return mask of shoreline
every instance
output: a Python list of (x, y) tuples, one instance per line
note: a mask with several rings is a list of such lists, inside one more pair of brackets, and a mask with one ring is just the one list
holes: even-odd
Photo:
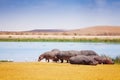
[(11, 41), (20, 42), (109, 42), (116, 43), (120, 43), (120, 36), (79, 36), (65, 35), (0, 35), (0, 42), (7, 42)]

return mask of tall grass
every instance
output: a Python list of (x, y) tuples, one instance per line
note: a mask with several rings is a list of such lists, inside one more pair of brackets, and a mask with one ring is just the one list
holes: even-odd
[(115, 63), (120, 64), (120, 56), (116, 56), (115, 59), (113, 59)]
[(13, 41), (18, 42), (99, 42), (112, 43), (120, 43), (120, 39), (104, 39), (94, 38), (90, 39), (84, 38), (80, 38), (66, 39), (61, 39), (51, 38), (47, 39), (41, 38), (36, 39), (34, 38), (2, 38), (1, 37), (0, 42), (15, 42)]

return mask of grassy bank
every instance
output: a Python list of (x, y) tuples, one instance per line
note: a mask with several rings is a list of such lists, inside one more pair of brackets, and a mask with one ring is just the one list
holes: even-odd
[(0, 38), (0, 42), (101, 42), (114, 43), (120, 43), (120, 39), (110, 39), (104, 38), (106, 39), (94, 38), (90, 39), (86, 38), (80, 38), (66, 39), (62, 39), (48, 38), (50, 39), (46, 38), (47, 39), (41, 38), (38, 39), (34, 38)]
[(41, 63), (37, 62), (15, 62), (11, 63), (5, 62), (7, 63), (0, 62), (0, 80), (120, 80), (120, 65), (114, 64), (116, 65), (99, 65), (95, 66), (85, 65), (73, 65), (65, 63), (61, 64), (62, 63), (45, 63), (39, 62)]
[(12, 62), (14, 61), (4, 60), (0, 60), (0, 62)]

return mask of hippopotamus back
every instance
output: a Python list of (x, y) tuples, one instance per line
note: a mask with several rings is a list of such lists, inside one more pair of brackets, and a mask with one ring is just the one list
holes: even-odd
[(77, 54), (80, 55), (91, 56), (95, 55), (93, 56), (98, 56), (98, 55), (95, 51), (91, 50), (82, 50)]

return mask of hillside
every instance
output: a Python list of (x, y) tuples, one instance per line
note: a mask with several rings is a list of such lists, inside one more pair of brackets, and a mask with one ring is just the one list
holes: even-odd
[(91, 27), (79, 29), (73, 30), (68, 31), (69, 34), (73, 34), (82, 35), (120, 35), (120, 26), (94, 26), (96, 27)]
[(12, 32), (11, 30), (11, 32), (3, 31), (0, 32), (0, 35), (10, 35), (8, 34), (15, 35), (75, 35), (79, 36), (80, 35), (95, 36), (111, 36), (120, 35), (120, 26), (95, 26), (93, 27), (82, 28), (80, 29), (68, 30), (54, 29), (38, 29), (27, 31), (15, 32), (17, 31)]

